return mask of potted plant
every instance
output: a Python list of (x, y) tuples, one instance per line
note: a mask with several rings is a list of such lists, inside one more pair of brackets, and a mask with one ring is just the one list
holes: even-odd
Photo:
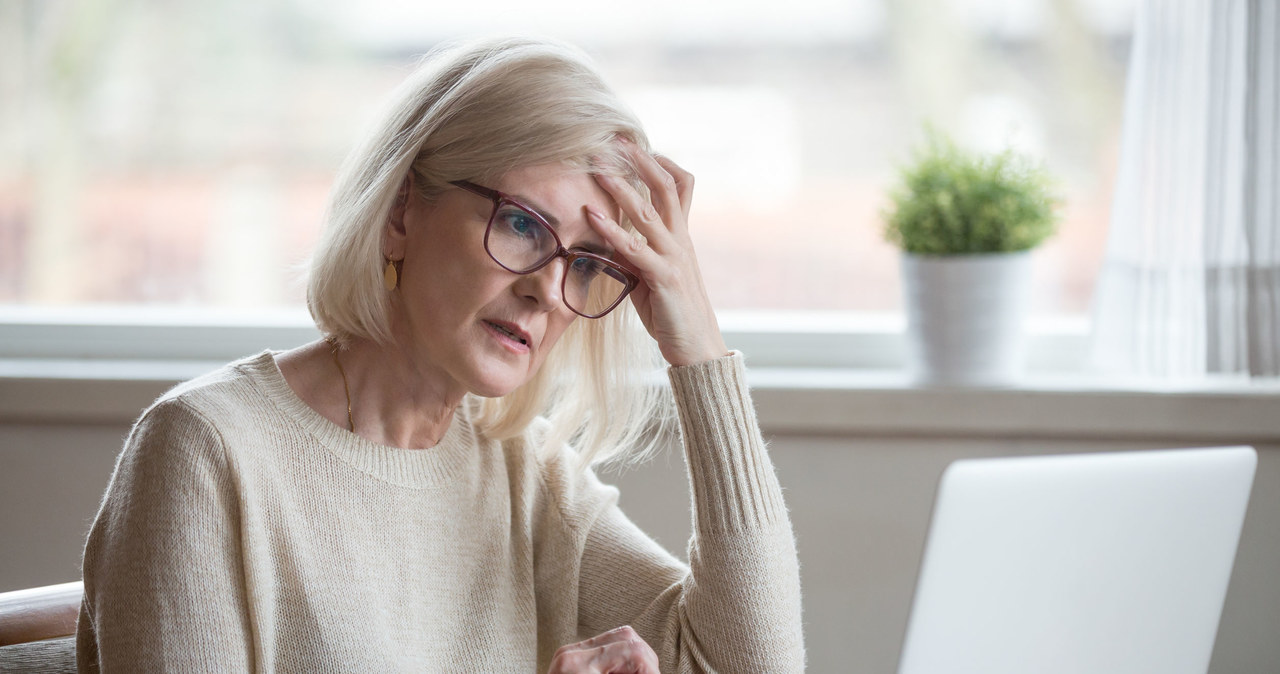
[(908, 363), (917, 384), (997, 386), (1014, 383), (1020, 374), (1024, 357), (1023, 323), (1030, 276), (1030, 251), (1055, 232), (1057, 199), (1047, 172), (1028, 158), (1011, 150), (985, 155), (965, 152), (939, 133), (929, 133), (926, 144), (900, 172), (900, 182), (890, 193), (891, 205), (885, 212), (885, 237), (903, 251), (902, 270), (908, 329)]

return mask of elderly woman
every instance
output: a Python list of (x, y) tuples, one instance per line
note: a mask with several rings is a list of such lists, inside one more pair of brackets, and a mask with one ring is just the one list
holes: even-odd
[[(145, 411), (130, 435), (87, 542), (78, 648), (81, 669), (124, 671), (322, 671), (783, 672), (803, 669), (798, 570), (790, 522), (752, 410), (741, 354), (727, 351), (707, 297), (687, 231), (693, 178), (670, 161), (650, 153), (642, 128), (577, 51), (538, 41), (508, 40), (456, 47), (435, 54), (399, 89), (384, 120), (349, 158), (335, 184), (308, 286), (308, 307), (326, 339), (285, 352), (263, 352), (177, 387)], [(665, 398), (675, 397), (694, 507), (688, 567), (655, 544), (617, 507), (618, 491), (599, 482), (590, 465), (644, 447)], [(655, 342), (668, 367), (670, 395), (650, 380)]]

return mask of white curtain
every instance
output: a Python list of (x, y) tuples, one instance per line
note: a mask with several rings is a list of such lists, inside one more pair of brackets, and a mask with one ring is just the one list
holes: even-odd
[(1280, 375), (1280, 9), (1277, 0), (1144, 0), (1138, 8), (1126, 93), (1120, 162), (1107, 250), (1094, 301), (1094, 355), (1097, 366), (1107, 371), (1169, 379), (1225, 374), (1267, 377)]

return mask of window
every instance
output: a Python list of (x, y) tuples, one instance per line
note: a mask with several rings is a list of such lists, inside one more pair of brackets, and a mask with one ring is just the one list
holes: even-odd
[(242, 309), (299, 306), (303, 289), (297, 271), (316, 237), (331, 176), (373, 110), (422, 53), (441, 40), (480, 33), (525, 30), (562, 38), (586, 48), (647, 124), (656, 145), (698, 176), (693, 227), (713, 300), (724, 310), (896, 313), (899, 305), (896, 252), (880, 239), (885, 191), (927, 121), (973, 146), (996, 149), (1010, 143), (1039, 155), (1062, 181), (1063, 228), (1036, 256), (1037, 307), (1045, 315), (1079, 315), (1087, 311), (1105, 236), (1134, 1), (1101, 0), (998, 2), (990, 0), (804, 0), (777, 2), (663, 0), (607, 9), (582, 1), (433, 3), (242, 0), (196, 3), (17, 0), (0, 4), (0, 169), (0, 305), (153, 305)]

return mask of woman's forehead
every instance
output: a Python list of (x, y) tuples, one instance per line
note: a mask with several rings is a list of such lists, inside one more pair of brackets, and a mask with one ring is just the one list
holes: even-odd
[(494, 188), (515, 198), (556, 224), (561, 220), (580, 216), (585, 205), (616, 215), (618, 207), (611, 195), (600, 186), (591, 173), (582, 168), (564, 164), (541, 164), (513, 169), (499, 176), (495, 181)]

